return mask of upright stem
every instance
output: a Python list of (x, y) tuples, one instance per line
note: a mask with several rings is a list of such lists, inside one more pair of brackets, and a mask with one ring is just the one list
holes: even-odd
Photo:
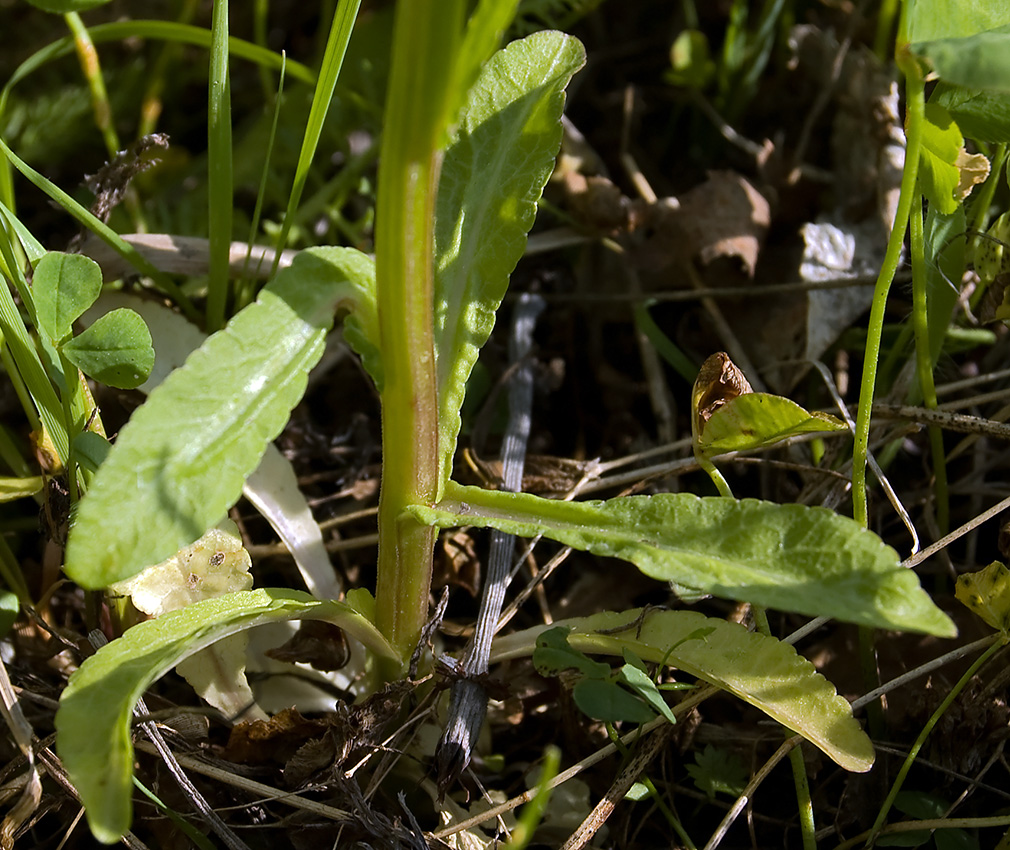
[[(376, 217), (376, 279), (379, 323), (384, 375), (381, 389), (383, 469), (379, 509), (379, 556), (376, 595), (377, 626), (404, 661), (410, 656), (426, 619), (435, 531), (404, 514), (407, 505), (435, 503), (438, 486), (437, 395), (433, 333), (433, 232), (438, 170), (446, 128), (450, 86), (462, 27), (464, 3), (460, 0), (401, 0), (396, 9), (392, 65), (381, 154)], [(399, 670), (383, 670), (388, 678), (399, 674)]]
[(899, 45), (896, 56), (899, 67), (904, 73), (906, 84), (906, 156), (897, 209), (881, 270), (876, 283), (868, 326), (856, 426), (852, 476), (853, 516), (864, 527), (869, 526), (866, 493), (866, 462), (869, 442), (870, 416), (874, 395), (881, 336), (888, 293), (898, 266), (913, 200), (919, 197), (916, 186), (924, 117), (924, 85), (920, 69), (905, 45)]

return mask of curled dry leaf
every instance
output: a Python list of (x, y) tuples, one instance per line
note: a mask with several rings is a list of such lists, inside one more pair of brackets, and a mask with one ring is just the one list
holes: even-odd
[(740, 395), (753, 392), (751, 385), (744, 374), (731, 360), (726, 352), (717, 352), (706, 359), (701, 368), (695, 382), (692, 394), (692, 405), (695, 412), (695, 438), (699, 439), (704, 427), (716, 410)]

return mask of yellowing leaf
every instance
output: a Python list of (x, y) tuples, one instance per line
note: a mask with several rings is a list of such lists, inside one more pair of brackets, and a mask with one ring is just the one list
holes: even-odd
[(959, 576), (956, 583), (955, 595), (958, 600), (993, 628), (1006, 632), (1010, 629), (1010, 571), (1002, 563), (994, 562), (982, 570)]

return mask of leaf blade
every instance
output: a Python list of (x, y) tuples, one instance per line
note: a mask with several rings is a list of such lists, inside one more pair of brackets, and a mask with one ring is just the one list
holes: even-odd
[(135, 704), (147, 687), (176, 664), (221, 639), (271, 621), (297, 619), (324, 619), (341, 627), (381, 655), (392, 657), (392, 650), (371, 623), (343, 602), (315, 600), (306, 593), (278, 588), (236, 592), (200, 602), (139, 624), (98, 651), (74, 673), (62, 695), (56, 718), (57, 746), (62, 762), (81, 796), (93, 834), (104, 843), (116, 842), (130, 827), (133, 750), (130, 734), (130, 721)]
[(603, 502), (564, 502), (449, 483), (446, 499), (433, 508), (414, 506), (410, 512), (424, 522), (442, 527), (461, 524), (489, 526), (524, 538), (542, 534), (554, 540), (600, 555), (630, 560), (645, 574), (724, 597), (817, 616), (829, 616), (879, 628), (904, 629), (945, 636), (957, 634), (952, 622), (933, 604), (913, 573), (900, 567), (897, 552), (852, 520), (825, 509), (728, 498), (700, 498), (686, 493), (616, 498)]
[(269, 441), (279, 433), (306, 386), (307, 374), (318, 360), (337, 305), (367, 302), (372, 262), (352, 249), (318, 249), (303, 252), (264, 289), (256, 302), (235, 316), (226, 328), (211, 337), (151, 394), (125, 427), (80, 507), (67, 547), (66, 572), (85, 587), (101, 588), (162, 560), (200, 537), (237, 499), (246, 477), (255, 469)]
[(460, 426), (459, 413), (468, 377), (481, 347), (489, 336), (510, 275), (523, 252), (527, 234), (534, 221), (537, 202), (550, 175), (561, 139), (560, 121), (566, 84), (584, 61), (585, 51), (576, 39), (556, 32), (540, 32), (507, 46), (492, 57), (471, 90), (457, 130), (446, 151), (442, 167), (437, 201), (435, 243), (435, 343), (439, 404), (439, 453), (442, 481), (448, 479)]
[[(651, 611), (642, 619), (642, 609), (602, 613), (552, 624), (572, 629), (567, 638), (572, 647), (586, 652), (620, 655), (628, 648), (648, 662), (663, 662), (729, 691), (808, 739), (844, 768), (860, 773), (870, 769), (874, 759), (872, 744), (852, 715), (851, 707), (809, 661), (796, 653), (793, 647), (779, 640), (749, 631), (738, 624), (706, 617), (693, 611)], [(538, 635), (552, 626), (539, 626), (494, 640), (490, 662), (495, 663), (531, 654)], [(712, 630), (704, 640), (696, 637), (702, 627)], [(618, 633), (601, 634), (616, 628)]]

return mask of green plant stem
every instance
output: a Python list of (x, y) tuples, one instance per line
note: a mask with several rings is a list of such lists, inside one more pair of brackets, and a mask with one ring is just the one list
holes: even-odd
[[(916, 358), (916, 369), (920, 390), (925, 408), (936, 409), (938, 402), (933, 375), (929, 336), (926, 270), (921, 195), (916, 192), (912, 202), (910, 214), (910, 254), (912, 270), (912, 289), (913, 301), (912, 322), (915, 336)], [(932, 425), (928, 427), (935, 481), (935, 498), (937, 523), (941, 536), (946, 534), (949, 529), (949, 497), (942, 432), (939, 427)]]
[(506, 846), (510, 850), (523, 850), (529, 843), (538, 827), (542, 821), (552, 794), (551, 783), (557, 775), (560, 766), (561, 752), (560, 748), (552, 744), (545, 748), (541, 772), (537, 783), (535, 796), (523, 809), (510, 840)]
[(971, 666), (951, 689), (926, 723), (910, 750), (879, 812), (872, 828), (866, 846), (869, 847), (882, 828), (889, 812), (919, 752), (938, 721), (967, 685), (975, 674), (992, 656), (1006, 645), (1007, 638), (996, 635), (992, 644)]
[[(403, 513), (411, 504), (434, 504), (439, 489), (437, 439), (438, 414), (433, 337), (433, 230), (440, 149), (445, 136), (448, 89), (459, 43), (464, 4), (459, 0), (412, 0), (396, 5), (391, 71), (382, 146), (376, 213), (376, 281), (379, 327), (384, 373), (381, 391), (383, 468), (379, 508), (379, 554), (376, 596), (377, 626), (404, 661), (412, 653), (426, 619), (435, 531)], [(383, 674), (390, 678), (401, 673), (386, 666)]]
[[(152, 65), (141, 104), (138, 136), (142, 137), (154, 132), (162, 110), (162, 96), (170, 65), (178, 59), (181, 54), (181, 45), (169, 42), (161, 47)], [(184, 0), (177, 18), (177, 23), (186, 25), (191, 21), (198, 7), (199, 0)], [(263, 74), (267, 72), (261, 69)]]
[(853, 516), (863, 527), (868, 527), (866, 472), (871, 410), (873, 401), (881, 336), (888, 293), (898, 267), (906, 229), (913, 201), (918, 195), (916, 188), (925, 104), (923, 80), (917, 63), (904, 46), (897, 51), (898, 64), (906, 76), (906, 154), (898, 204), (883, 263), (875, 287), (868, 328), (856, 424), (852, 477)]
[(731, 489), (724, 477), (711, 461), (699, 452), (695, 452), (695, 457), (700, 467), (710, 478), (715, 485), (720, 495), (724, 497), (733, 498)]
[(108, 153), (113, 158), (121, 147), (112, 119), (111, 109), (96, 49), (87, 29), (76, 12), (71, 12), (64, 15), (64, 19), (72, 33), (78, 58), (88, 84), (91, 95), (93, 112), (96, 125), (101, 133)]
[(209, 268), (206, 313), (206, 332), (212, 333), (224, 326), (229, 283), (229, 259), (232, 225), (233, 195), (233, 170), (229, 70), (228, 0), (215, 0), (213, 5), (208, 94), (208, 204)]

